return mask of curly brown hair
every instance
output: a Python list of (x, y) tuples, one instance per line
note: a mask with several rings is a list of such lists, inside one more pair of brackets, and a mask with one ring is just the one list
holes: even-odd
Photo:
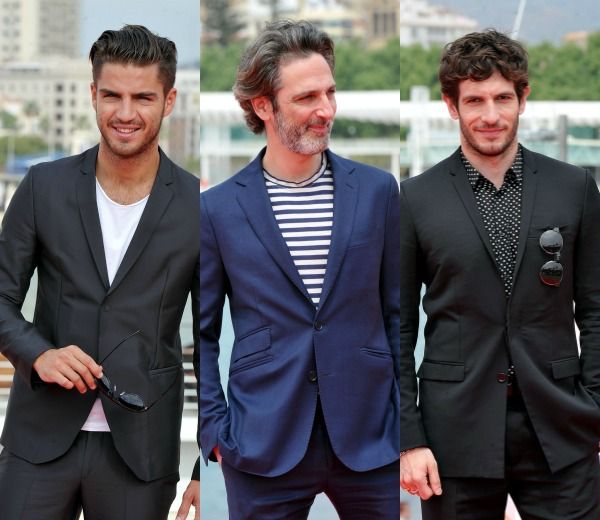
[(453, 101), (454, 105), (458, 107), (459, 85), (461, 81), (466, 80), (482, 81), (488, 78), (497, 71), (507, 80), (512, 82), (519, 100), (521, 100), (524, 92), (528, 84), (528, 56), (526, 51), (520, 43), (504, 34), (492, 29), (470, 33), (446, 45), (442, 54), (438, 76), (441, 86), (442, 93)]

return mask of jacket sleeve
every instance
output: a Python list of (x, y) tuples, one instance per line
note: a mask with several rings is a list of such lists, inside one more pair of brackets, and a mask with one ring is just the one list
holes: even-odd
[(201, 195), (200, 252), (200, 301), (199, 310), (200, 373), (199, 388), (200, 444), (205, 462), (207, 463), (215, 446), (217, 446), (219, 430), (227, 411), (227, 405), (221, 384), (218, 360), (220, 351), (219, 341), (221, 332), (223, 309), (226, 294), (227, 278), (220, 254), (217, 239), (211, 221), (205, 197)]
[(36, 267), (39, 248), (35, 222), (34, 181), (34, 169), (32, 168), (19, 185), (4, 216), (0, 237), (0, 351), (14, 366), (17, 374), (30, 384), (37, 376), (33, 369), (33, 363), (41, 354), (53, 346), (43, 337), (32, 323), (25, 320), (21, 312), (22, 306), (29, 287), (31, 278)]
[(580, 331), (581, 363), (581, 379), (584, 386), (590, 393), (600, 407), (600, 194), (594, 178), (587, 171), (586, 180), (585, 195), (579, 233), (577, 240), (575, 253), (574, 282), (575, 318)]
[(401, 408), (400, 431), (400, 441), (401, 451), (420, 446), (426, 446), (427, 442), (417, 402), (418, 392), (414, 353), (418, 337), (420, 293), (422, 285), (422, 276), (420, 268), (421, 257), (415, 227), (406, 195), (405, 187), (401, 185), (400, 202), (400, 340), (400, 404)]
[(396, 381), (400, 385), (400, 283), (399, 278), (400, 251), (399, 247), (400, 235), (399, 208), (399, 194), (398, 185), (394, 178), (390, 176), (390, 185), (387, 212), (380, 292), (383, 300), (382, 305), (384, 316), (386, 331), (394, 362), (394, 370)]

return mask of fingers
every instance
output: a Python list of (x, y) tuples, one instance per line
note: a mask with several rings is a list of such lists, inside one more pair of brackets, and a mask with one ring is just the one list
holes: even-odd
[(195, 509), (195, 520), (200, 520), (200, 484), (198, 480), (192, 480), (186, 489), (183, 495), (181, 504), (177, 512), (176, 520), (185, 520), (188, 516), (191, 505), (194, 505)]
[(431, 451), (427, 448), (416, 448), (402, 455), (401, 460), (401, 485), (409, 494), (418, 495), (422, 500), (427, 500), (433, 495), (440, 495), (442, 491), (440, 479), (436, 461)]
[(88, 389), (96, 389), (96, 384), (95, 379), (102, 376), (102, 368), (87, 354), (78, 347), (74, 345), (69, 346), (57, 349), (49, 349), (38, 357), (34, 362), (33, 367), (44, 382), (57, 384), (66, 389), (76, 388), (81, 393), (85, 393)]

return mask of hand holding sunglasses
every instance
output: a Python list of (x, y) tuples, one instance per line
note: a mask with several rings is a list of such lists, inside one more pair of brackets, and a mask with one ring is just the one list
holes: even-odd
[[(137, 413), (148, 411), (162, 397), (167, 393), (174, 384), (177, 379), (176, 376), (164, 392), (155, 400), (151, 403), (147, 405), (147, 401), (137, 394), (125, 391), (120, 391), (116, 384), (115, 385), (104, 371), (101, 377), (96, 379), (99, 390), (114, 403), (129, 411)], [(101, 360), (100, 365), (126, 341), (141, 332), (139, 329), (124, 338), (114, 346), (108, 354)]]

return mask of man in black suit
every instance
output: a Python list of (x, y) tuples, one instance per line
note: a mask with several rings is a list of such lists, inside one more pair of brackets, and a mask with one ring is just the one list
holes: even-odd
[[(517, 140), (518, 120), (530, 91), (526, 52), (516, 41), (492, 30), (466, 35), (444, 48), (439, 75), (444, 99), (452, 118), (460, 123), (461, 147), (451, 156), (424, 173), (401, 184), (401, 485), (409, 492), (421, 496), (424, 520), (501, 520), (509, 492), (524, 519), (600, 519), (600, 479), (598, 461), (600, 423), (600, 196), (594, 178), (587, 171), (527, 150)], [(426, 315), (424, 360), (415, 374), (414, 349), (418, 333), (420, 291), (425, 284), (423, 307)], [(575, 323), (581, 332), (579, 353)]]
[[(75, 520), (83, 509), (86, 519), (165, 520), (175, 495), (178, 475), (183, 385), (182, 353), (179, 326), (188, 295), (192, 292), (194, 312), (198, 309), (199, 210), (198, 179), (173, 164), (157, 146), (161, 120), (171, 112), (175, 102), (176, 44), (139, 26), (126, 26), (118, 31), (105, 31), (93, 45), (90, 54), (93, 71), (91, 94), (101, 138), (99, 145), (79, 155), (33, 167), (18, 188), (4, 218), (0, 240), (0, 350), (16, 369), (1, 440), (4, 449), (0, 455), (0, 501), (3, 519)], [(34, 269), (39, 275), (34, 323), (27, 322), (19, 313)], [(198, 465), (180, 513), (182, 519), (193, 501), (199, 518)]]

